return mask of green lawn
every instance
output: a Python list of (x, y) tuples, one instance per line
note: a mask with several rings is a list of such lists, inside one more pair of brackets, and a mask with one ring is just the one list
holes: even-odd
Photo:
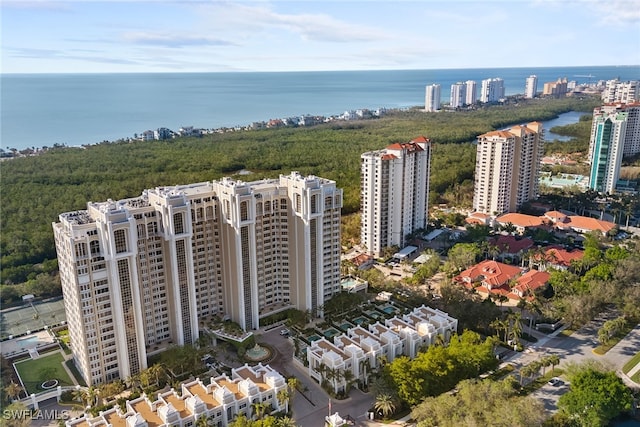
[(49, 355), (42, 356), (35, 360), (28, 360), (16, 363), (15, 365), (19, 375), (28, 393), (38, 393), (44, 391), (40, 385), (47, 380), (56, 379), (61, 386), (73, 386), (74, 384), (67, 373), (62, 364), (64, 360), (61, 352), (56, 352)]
[(640, 364), (640, 352), (638, 352), (635, 356), (630, 359), (624, 366), (622, 370), (626, 375), (631, 369), (633, 369), (639, 362)]

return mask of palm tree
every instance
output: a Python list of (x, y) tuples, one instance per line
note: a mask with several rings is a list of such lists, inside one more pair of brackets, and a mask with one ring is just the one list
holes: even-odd
[(549, 359), (551, 357), (547, 356), (545, 357), (543, 357), (540, 361), (541, 366), (543, 371), (542, 370), (542, 375), (544, 376), (546, 371), (546, 367), (551, 366), (551, 363)]
[(292, 419), (287, 416), (280, 418), (276, 421), (276, 426), (279, 427), (296, 427), (296, 425), (293, 419)]
[(8, 396), (13, 400), (16, 400), (19, 396), (23, 389), (20, 385), (12, 381), (12, 382), (5, 387), (5, 391)]
[(369, 372), (371, 369), (371, 363), (369, 357), (365, 357), (365, 358), (359, 361), (359, 366), (360, 370), (362, 373), (363, 383), (366, 388), (368, 385), (368, 380)]
[(510, 315), (511, 321), (511, 331), (510, 335), (516, 343), (517, 343), (522, 335), (522, 326), (521, 321), (522, 317), (521, 314), (516, 312)]
[(382, 414), (386, 419), (390, 415), (394, 413), (396, 409), (396, 405), (394, 400), (392, 396), (388, 394), (378, 394), (376, 398), (374, 405), (374, 409)]
[(278, 390), (276, 397), (280, 406), (284, 405), (285, 407), (285, 413), (289, 413), (289, 407), (288, 409), (289, 402), (291, 398), (292, 393), (287, 389), (286, 388), (279, 391)]
[(86, 388), (80, 388), (76, 389), (73, 393), (73, 398), (78, 401), (79, 401), (86, 407), (90, 407), (96, 405), (97, 395), (97, 389), (93, 386)]
[(290, 393), (289, 402), (293, 402), (292, 401), (299, 386), (301, 385), (299, 380), (295, 377), (292, 377), (288, 378), (287, 383), (288, 389)]
[(255, 413), (256, 419), (262, 421), (267, 410), (269, 406), (267, 403), (261, 402), (256, 402), (251, 405), (254, 413)]
[(548, 359), (550, 364), (552, 368), (552, 372), (553, 374), (556, 365), (559, 365), (560, 361), (560, 357), (558, 355), (554, 354), (550, 355), (549, 354)]
[(195, 427), (210, 427), (211, 423), (209, 418), (204, 414), (203, 414), (196, 420)]
[(166, 376), (166, 370), (161, 364), (157, 363), (148, 368), (147, 370), (150, 375), (155, 378), (155, 383), (159, 388), (160, 384), (160, 377)]

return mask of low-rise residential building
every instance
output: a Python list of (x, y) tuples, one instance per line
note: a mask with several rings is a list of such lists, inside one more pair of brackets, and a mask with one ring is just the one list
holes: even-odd
[(230, 378), (225, 374), (213, 378), (206, 384), (200, 379), (181, 384), (179, 392), (174, 389), (156, 394), (156, 398), (144, 394), (138, 398), (126, 401), (123, 407), (116, 406), (93, 417), (86, 414), (81, 417), (66, 421), (66, 427), (102, 427), (106, 426), (119, 427), (147, 427), (156, 426), (189, 427), (194, 426), (199, 418), (203, 416), (208, 419), (209, 425), (221, 427), (229, 424), (236, 416), (243, 414), (250, 418), (253, 414), (253, 403), (263, 403), (270, 405), (277, 411), (284, 410), (277, 398), (278, 392), (287, 388), (287, 384), (283, 376), (268, 365), (245, 366), (233, 369)]
[(561, 270), (567, 270), (573, 262), (581, 260), (584, 255), (584, 251), (576, 249), (570, 251), (564, 248), (557, 246), (551, 246), (546, 249), (543, 254), (539, 254), (532, 257), (531, 264), (541, 271), (545, 271), (550, 268)]
[(605, 235), (615, 229), (617, 225), (611, 222), (577, 215), (569, 215), (556, 211), (550, 211), (541, 216), (535, 216), (517, 213), (508, 213), (496, 218), (496, 223), (501, 226), (505, 226), (509, 224), (513, 225), (519, 233), (523, 233), (527, 228), (544, 228), (549, 230), (570, 231), (578, 233), (587, 233), (593, 231), (598, 231)]
[(498, 236), (491, 238), (488, 242), (491, 247), (494, 247), (501, 259), (508, 258), (512, 259), (517, 258), (522, 258), (526, 252), (534, 246), (533, 240), (529, 238), (517, 238), (516, 236), (508, 235), (498, 235)]
[(537, 290), (546, 287), (550, 277), (550, 273), (534, 270), (529, 270), (516, 280), (516, 284), (511, 291), (512, 295), (508, 294), (507, 297), (514, 300), (513, 295), (515, 295), (519, 299), (533, 299)]
[(518, 301), (521, 299), (532, 299), (536, 290), (546, 286), (550, 276), (549, 273), (535, 270), (528, 270), (494, 261), (490, 260), (486, 260), (467, 269), (454, 278), (454, 281), (463, 285), (469, 289), (475, 289), (479, 294), (489, 296), (502, 296), (514, 301)]
[(369, 325), (367, 330), (361, 326), (350, 327), (345, 333), (335, 336), (330, 340), (324, 337), (311, 341), (306, 348), (306, 368), (309, 376), (325, 386), (329, 386), (336, 393), (346, 392), (350, 380), (366, 383), (369, 373), (380, 366), (381, 360), (392, 361), (403, 354), (413, 359), (421, 348), (435, 344), (440, 336), (444, 342), (448, 342), (452, 334), (457, 331), (458, 320), (441, 311), (424, 305), (401, 317), (396, 316), (385, 320), (383, 324), (379, 322)]

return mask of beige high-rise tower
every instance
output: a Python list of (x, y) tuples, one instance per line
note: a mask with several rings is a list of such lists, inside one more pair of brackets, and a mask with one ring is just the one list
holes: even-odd
[(534, 199), (538, 196), (538, 182), (544, 141), (542, 124), (538, 122), (533, 122), (526, 125), (515, 126), (509, 129), (489, 132), (478, 137), (473, 207), (475, 211), (491, 215), (515, 211), (527, 201)]
[(146, 190), (137, 198), (88, 204), (87, 210), (65, 213), (53, 225), (68, 323), (75, 362), (88, 384), (96, 384), (130, 376), (147, 367), (147, 357), (174, 345), (193, 344), (199, 336), (199, 321), (214, 315), (235, 321), (247, 330), (258, 328), (260, 318), (292, 307), (318, 314), (325, 301), (340, 290), (340, 212), (342, 205), (342, 192), (333, 181), (294, 172), (278, 179), (247, 182), (230, 179)]
[(384, 248), (394, 246), (404, 247), (407, 235), (418, 229), (426, 228), (428, 219), (429, 179), (431, 160), (431, 140), (422, 136), (407, 143), (395, 143), (382, 150), (363, 153), (361, 157), (361, 242), (372, 255), (381, 256)]

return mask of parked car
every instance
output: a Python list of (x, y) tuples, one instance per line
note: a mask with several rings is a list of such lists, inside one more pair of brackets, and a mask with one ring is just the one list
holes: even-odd
[(556, 387), (563, 385), (564, 383), (561, 379), (557, 377), (552, 377), (548, 382), (548, 384), (553, 386)]
[(283, 336), (289, 336), (290, 332), (288, 329), (281, 329), (280, 331), (280, 335)]

